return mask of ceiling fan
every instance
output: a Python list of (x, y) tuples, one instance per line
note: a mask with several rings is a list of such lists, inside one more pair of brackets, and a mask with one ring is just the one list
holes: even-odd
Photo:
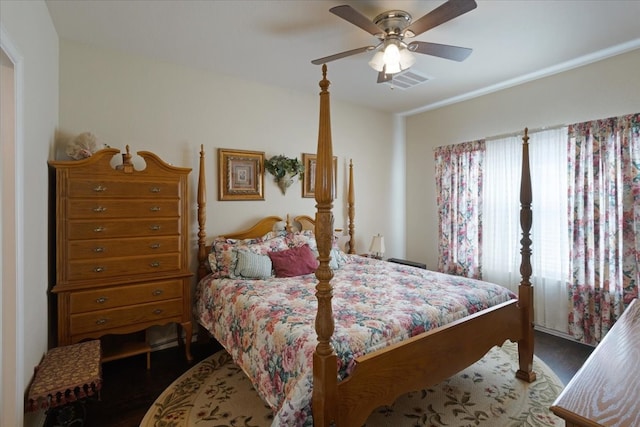
[(475, 0), (449, 0), (414, 22), (410, 14), (401, 10), (393, 10), (387, 11), (375, 17), (372, 21), (348, 5), (342, 5), (331, 8), (330, 12), (359, 27), (379, 39), (380, 43), (375, 46), (365, 46), (310, 61), (315, 65), (319, 65), (345, 57), (375, 50), (377, 51), (368, 64), (378, 72), (378, 83), (392, 80), (393, 75), (405, 70), (415, 63), (415, 59), (411, 52), (424, 54), (461, 62), (471, 54), (472, 49), (462, 47), (417, 41), (413, 41), (407, 44), (403, 39), (414, 37), (472, 10), (477, 7)]

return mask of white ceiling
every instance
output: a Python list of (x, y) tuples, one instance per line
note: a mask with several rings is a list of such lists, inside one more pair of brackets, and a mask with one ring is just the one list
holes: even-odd
[[(317, 94), (321, 71), (311, 60), (359, 47), (377, 44), (377, 38), (329, 12), (330, 7), (347, 3), (370, 19), (387, 10), (400, 9), (409, 12), (415, 20), (442, 4), (442, 0), (417, 1), (361, 0), (286, 1), (158, 0), (45, 0), (60, 38), (203, 69), (303, 92)], [(473, 48), (471, 56), (461, 63), (419, 54), (412, 70), (431, 78), (426, 83), (404, 90), (376, 83), (377, 73), (367, 65), (372, 53), (365, 53), (328, 63), (328, 69), (332, 98), (396, 113), (407, 113), (426, 110), (483, 94), (628, 51), (640, 48), (640, 0), (556, 0), (498, 0), (478, 0), (476, 9), (426, 32), (414, 39)]]

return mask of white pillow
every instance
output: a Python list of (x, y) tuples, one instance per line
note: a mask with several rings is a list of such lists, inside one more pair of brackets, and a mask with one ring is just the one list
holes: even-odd
[(268, 255), (260, 255), (246, 249), (237, 249), (237, 261), (234, 273), (235, 277), (239, 278), (254, 279), (263, 279), (272, 277), (272, 262)]

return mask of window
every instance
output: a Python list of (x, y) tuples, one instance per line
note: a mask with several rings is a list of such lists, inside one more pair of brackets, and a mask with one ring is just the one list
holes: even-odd
[[(531, 231), (532, 249), (532, 281), (535, 293), (536, 323), (566, 332), (567, 289), (564, 284), (568, 273), (567, 166), (567, 127), (530, 133), (529, 146), (532, 186), (532, 208), (533, 218)], [(515, 291), (521, 279), (519, 268), (521, 260), (520, 249), (521, 230), (519, 220), (519, 200), (522, 151), (522, 135), (486, 141), (485, 166), (483, 197), (483, 279), (501, 284)]]

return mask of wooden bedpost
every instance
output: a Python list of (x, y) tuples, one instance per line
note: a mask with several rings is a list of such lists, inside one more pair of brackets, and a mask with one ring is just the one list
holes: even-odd
[(349, 220), (348, 229), (349, 238), (348, 247), (348, 254), (356, 254), (355, 245), (355, 231), (354, 233), (355, 225), (354, 226), (355, 208), (354, 184), (353, 175), (353, 164), (352, 159), (350, 159), (349, 170), (348, 197), (348, 216)]
[(334, 220), (332, 211), (333, 199), (333, 158), (330, 121), (329, 82), (326, 77), (327, 70), (326, 63), (322, 68), (323, 78), (320, 82), (320, 109), (315, 186), (316, 213), (315, 232), (319, 255), (319, 266), (315, 273), (318, 280), (316, 287), (316, 295), (318, 302), (318, 309), (315, 321), (315, 326), (318, 342), (313, 357), (313, 384), (312, 405), (314, 426), (328, 426), (336, 419), (337, 401), (337, 357), (331, 341), (334, 330), (334, 320), (331, 302), (333, 289), (330, 282), (333, 276), (333, 272), (329, 266), (330, 254), (333, 238), (333, 226)]
[(531, 261), (531, 245), (530, 232), (532, 224), (532, 213), (531, 209), (532, 195), (528, 145), (528, 128), (525, 128), (522, 147), (522, 164), (520, 198), (521, 207), (520, 214), (520, 221), (522, 230), (521, 249), (521, 262), (520, 271), (522, 279), (519, 288), (519, 302), (522, 318), (522, 339), (518, 342), (519, 364), (519, 369), (516, 373), (516, 377), (529, 382), (535, 381), (536, 376), (532, 369), (534, 345), (534, 330), (533, 289), (530, 279), (532, 272)]
[(206, 264), (207, 260), (206, 245), (206, 232), (205, 228), (206, 220), (206, 182), (205, 175), (204, 152), (203, 145), (201, 145), (199, 164), (199, 171), (197, 193), (198, 215), (199, 232), (198, 233), (198, 277), (201, 278), (207, 274), (207, 268)]

